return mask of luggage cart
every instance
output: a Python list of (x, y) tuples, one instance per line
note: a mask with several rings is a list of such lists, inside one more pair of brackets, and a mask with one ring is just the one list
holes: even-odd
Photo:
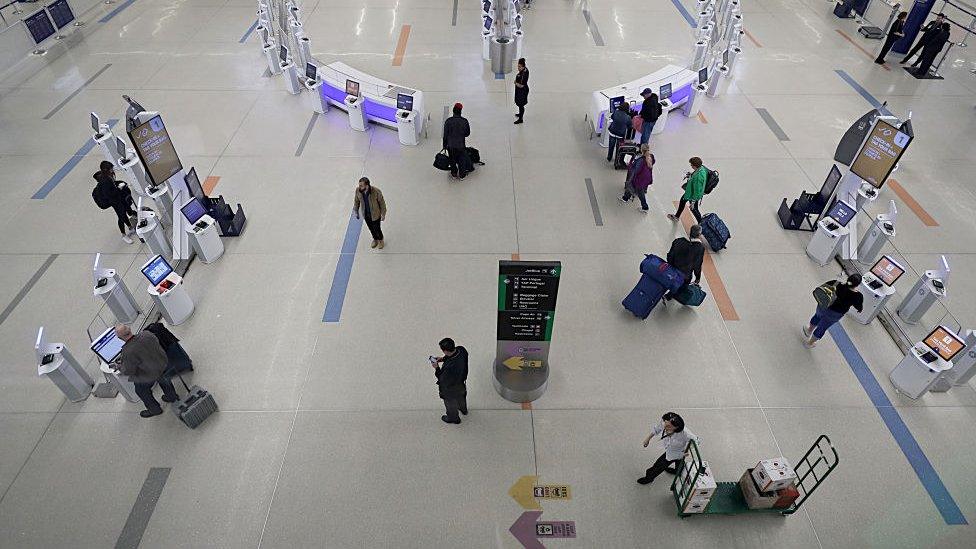
[[(796, 488), (801, 495), (787, 508), (750, 509), (747, 505), (738, 482), (718, 482), (715, 492), (703, 513), (687, 513), (683, 512), (704, 466), (696, 441), (690, 441), (671, 487), (680, 518), (698, 514), (725, 514), (729, 515), (760, 512), (775, 513), (785, 516), (795, 513), (806, 500), (838, 465), (839, 457), (830, 440), (826, 435), (820, 435), (808, 451), (797, 463), (795, 470), (797, 477)], [(686, 468), (688, 474), (682, 474)]]

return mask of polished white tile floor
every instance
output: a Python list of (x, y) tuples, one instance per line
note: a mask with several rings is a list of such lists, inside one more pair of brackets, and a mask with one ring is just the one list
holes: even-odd
[[(266, 71), (256, 36), (240, 42), (255, 18), (253, 0), (135, 0), (104, 24), (98, 20), (125, 3), (99, 4), (80, 16), (88, 24), (44, 57), (30, 59), (0, 76), (0, 500), (0, 548), (107, 548), (119, 540), (150, 468), (170, 468), (169, 478), (142, 531), (141, 547), (517, 548), (509, 528), (522, 511), (506, 491), (523, 474), (572, 487), (571, 501), (544, 501), (544, 519), (576, 521), (578, 539), (547, 542), (549, 547), (976, 547), (972, 526), (947, 524), (833, 339), (811, 352), (799, 346), (798, 329), (812, 311), (811, 288), (839, 272), (839, 266), (817, 267), (802, 253), (808, 235), (780, 230), (774, 214), (780, 199), (818, 188), (829, 169), (836, 141), (871, 103), (834, 71), (843, 71), (900, 116), (911, 111), (917, 137), (893, 177), (937, 223), (926, 225), (889, 186), (865, 216), (899, 205), (898, 234), (888, 252), (911, 264), (905, 288), (945, 253), (954, 267), (948, 299), (905, 333), (918, 338), (936, 323), (976, 328), (975, 142), (976, 60), (970, 49), (953, 48), (940, 81), (912, 79), (896, 66), (880, 67), (843, 36), (872, 52), (881, 44), (860, 38), (855, 23), (835, 18), (823, 0), (742, 0), (747, 37), (729, 94), (706, 101), (700, 120), (675, 115), (653, 145), (658, 162), (647, 217), (617, 202), (623, 175), (608, 168), (583, 119), (592, 92), (689, 59), (693, 31), (670, 0), (536, 0), (524, 19), (532, 89), (524, 126), (512, 126), (512, 76), (497, 80), (480, 58), (480, 5), (471, 0), (456, 3), (431, 0), (307, 0), (303, 24), (320, 62), (341, 61), (387, 80), (424, 90), (433, 125), (421, 147), (403, 148), (386, 128), (353, 133), (339, 110), (318, 117), (300, 156), (296, 154), (313, 114)], [(215, 265), (192, 264), (186, 283), (198, 307), (190, 321), (174, 329), (197, 364), (194, 381), (214, 392), (222, 411), (192, 432), (168, 414), (145, 421), (122, 398), (69, 403), (48, 380), (37, 378), (31, 347), (38, 325), (67, 344), (94, 374), (85, 329), (100, 331), (108, 321), (89, 291), (91, 255), (98, 252), (121, 271), (141, 303), (148, 301), (138, 268), (147, 250), (120, 242), (112, 215), (95, 208), (88, 196), (101, 151), (89, 151), (43, 201), (30, 199), (89, 139), (87, 112), (121, 118), (124, 92), (163, 114), (183, 162), (204, 176), (220, 176), (216, 192), (246, 206), (250, 227)], [(719, 480), (735, 480), (760, 457), (799, 458), (818, 434), (830, 435), (840, 455), (840, 467), (792, 518), (758, 515), (678, 518), (664, 479), (645, 487), (633, 482), (658, 455), (639, 446), (651, 423), (668, 409), (682, 412)], [(707, 281), (710, 298), (700, 308), (661, 307), (645, 322), (637, 321), (618, 304), (637, 279), (640, 253), (663, 253), (682, 228), (666, 219), (691, 155), (722, 171), (722, 183), (702, 208), (722, 215), (734, 235), (729, 248), (712, 258), (719, 278)], [(492, 386), (497, 261), (513, 254), (527, 260), (561, 259), (564, 269), (553, 342), (551, 387), (528, 411), (499, 397)], [(969, 386), (911, 401), (893, 390), (886, 375), (902, 355), (885, 329), (843, 321), (845, 330), (966, 519), (975, 520), (976, 393)], [(386, 250), (372, 250), (361, 235), (339, 323), (321, 322), (346, 230), (355, 181), (365, 173), (384, 191), (389, 204)], [(445, 426), (426, 358), (449, 335), (471, 351), (470, 414), (460, 427)], [(486, 165), (459, 184), (429, 166), (439, 144), (443, 108), (461, 100)], [(403, 24), (412, 27), (401, 66), (391, 64)], [(735, 321), (713, 299), (720, 282), (739, 320)], [(756, 110), (766, 110), (790, 140), (780, 141)], [(591, 180), (603, 225), (595, 224), (585, 180)], [(604, 44), (586, 25), (586, 9)]]

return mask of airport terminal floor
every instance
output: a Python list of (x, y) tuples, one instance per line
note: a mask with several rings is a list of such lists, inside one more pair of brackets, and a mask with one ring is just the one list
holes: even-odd
[[(976, 392), (968, 385), (911, 399), (897, 392), (887, 377), (904, 355), (883, 325), (843, 319), (811, 350), (799, 333), (815, 308), (812, 289), (842, 273), (836, 261), (821, 268), (804, 253), (811, 233), (782, 230), (775, 212), (782, 198), (820, 189), (844, 131), (880, 101), (902, 119), (911, 111), (915, 139), (877, 201), (866, 207), (872, 216), (898, 205), (896, 249), (914, 271), (936, 268), (944, 254), (953, 266), (948, 295), (923, 331), (950, 318), (966, 329), (976, 327), (976, 85), (974, 48), (953, 48), (940, 69), (943, 80), (912, 78), (891, 53), (885, 66), (873, 62), (881, 41), (865, 39), (824, 0), (741, 0), (745, 34), (731, 85), (723, 95), (705, 98), (699, 117), (673, 116), (650, 142), (656, 161), (647, 214), (619, 201), (625, 172), (612, 169), (585, 119), (594, 92), (688, 60), (695, 38), (691, 0), (534, 0), (523, 16), (523, 51), (532, 77), (524, 124), (514, 125), (513, 72), (497, 78), (481, 54), (481, 4), (472, 0), (307, 0), (299, 5), (314, 57), (422, 91), (431, 123), (419, 146), (401, 146), (396, 131), (372, 124), (355, 132), (342, 109), (316, 115), (268, 67), (255, 26), (255, 0), (118, 0), (83, 13), (76, 36), (2, 75), (0, 86), (0, 548), (297, 548), (522, 548), (511, 528), (528, 510), (508, 491), (523, 476), (536, 486), (569, 486), (569, 497), (528, 497), (552, 528), (572, 521), (576, 537), (556, 539), (534, 529), (524, 547), (575, 548), (688, 547), (787, 548), (976, 547)], [(139, 303), (149, 303), (140, 266), (150, 257), (146, 244), (122, 242), (112, 210), (102, 211), (89, 198), (103, 152), (91, 143), (90, 111), (125, 126), (124, 93), (163, 116), (184, 168), (194, 167), (207, 190), (247, 209), (248, 227), (212, 265), (194, 260), (182, 281), (196, 308), (187, 322), (170, 327), (194, 361), (188, 380), (212, 392), (220, 410), (192, 431), (170, 413), (142, 419), (142, 406), (119, 397), (68, 401), (51, 380), (38, 376), (33, 343), (41, 325), (96, 376), (87, 329), (104, 330), (105, 309), (92, 292), (92, 258), (119, 270)], [(648, 486), (635, 482), (662, 452), (641, 442), (669, 410), (681, 414), (717, 481), (735, 481), (760, 459), (784, 456), (795, 464), (820, 434), (830, 437), (840, 463), (795, 514), (678, 515), (667, 473)], [(507, 401), (493, 387), (500, 260), (562, 262), (546, 393), (528, 405)], [(721, 184), (702, 201), (702, 213), (718, 212), (733, 234), (727, 249), (706, 255), (702, 306), (660, 305), (642, 322), (620, 305), (637, 280), (643, 254), (663, 254), (688, 225), (669, 220), (692, 155), (721, 173)], [(428, 359), (448, 336), (470, 352), (466, 414), (459, 425), (442, 423), (443, 408)], [(484, 164), (460, 181), (432, 167), (446, 111), (459, 101)], [(386, 197), (385, 248), (372, 248), (369, 231), (350, 219), (357, 180), (365, 174)]]

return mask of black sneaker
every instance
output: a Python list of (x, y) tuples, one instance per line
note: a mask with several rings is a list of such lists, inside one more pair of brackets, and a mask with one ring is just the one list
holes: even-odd
[(162, 401), (167, 403), (171, 403), (175, 402), (179, 400), (179, 397), (169, 397), (165, 395), (162, 397)]
[(642, 485), (646, 485), (651, 483), (653, 479), (649, 479), (646, 477), (642, 477), (638, 479), (637, 478), (637, 482)]
[(455, 421), (451, 421), (446, 415), (442, 415), (444, 416), (441, 416), (441, 420), (446, 423), (453, 424), (461, 424), (461, 420), (459, 419)]
[(159, 415), (163, 413), (161, 409), (157, 411), (151, 411), (147, 409), (140, 412), (140, 416), (143, 418), (148, 418), (153, 417)]
[(466, 409), (464, 410), (460, 410), (460, 413), (463, 415), (468, 415), (468, 410)]

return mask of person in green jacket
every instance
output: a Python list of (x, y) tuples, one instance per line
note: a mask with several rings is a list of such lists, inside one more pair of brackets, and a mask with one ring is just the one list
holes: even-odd
[(676, 222), (680, 217), (686, 205), (690, 202), (690, 210), (700, 225), (702, 218), (699, 208), (699, 201), (703, 198), (708, 171), (703, 165), (702, 160), (698, 157), (693, 157), (688, 159), (693, 171), (686, 174), (686, 182), (684, 186), (685, 191), (679, 203), (677, 210), (675, 214), (668, 214), (668, 218)]

